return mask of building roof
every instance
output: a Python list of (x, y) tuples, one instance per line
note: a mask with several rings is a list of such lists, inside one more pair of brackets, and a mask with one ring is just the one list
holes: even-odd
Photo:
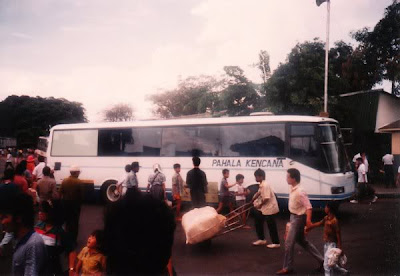
[(342, 127), (347, 127), (357, 129), (357, 131), (366, 132), (381, 132), (379, 129), (400, 118), (400, 98), (393, 94), (387, 92), (382, 89), (373, 89), (371, 90), (365, 90), (342, 94), (339, 97), (339, 111), (344, 115), (340, 122)]
[(366, 94), (371, 93), (378, 94), (383, 93), (392, 97), (395, 99), (400, 101), (400, 97), (398, 97), (395, 95), (391, 93), (387, 92), (383, 89), (372, 89), (370, 90), (364, 90), (353, 92), (342, 94), (339, 95), (339, 97), (350, 97), (352, 96)]
[(398, 120), (396, 121), (391, 123), (383, 127), (379, 128), (379, 132), (400, 132), (400, 120)]

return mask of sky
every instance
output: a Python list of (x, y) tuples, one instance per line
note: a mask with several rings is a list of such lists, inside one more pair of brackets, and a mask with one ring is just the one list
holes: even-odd
[[(325, 41), (326, 31), (326, 2), (318, 8), (314, 0), (113, 0), (0, 0), (0, 101), (11, 95), (22, 95), (63, 98), (83, 103), (89, 121), (102, 121), (102, 111), (115, 104), (126, 103), (134, 107), (136, 119), (152, 118), (152, 105), (147, 96), (175, 86), (179, 79), (202, 74), (220, 76), (223, 72), (223, 67), (229, 65), (240, 66), (253, 82), (261, 82), (260, 74), (253, 66), (261, 49), (269, 52), (272, 71), (285, 61), (287, 55), (296, 44), (318, 37)], [(365, 27), (373, 27), (383, 16), (384, 8), (391, 4), (393, 0), (331, 0), (331, 27), (330, 46), (334, 41), (341, 40), (355, 44), (348, 33)]]

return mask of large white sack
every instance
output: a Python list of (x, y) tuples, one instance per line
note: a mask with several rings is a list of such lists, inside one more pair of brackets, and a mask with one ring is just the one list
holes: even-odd
[(224, 227), (226, 219), (224, 216), (218, 214), (214, 208), (208, 206), (201, 208), (196, 208), (183, 215), (182, 220), (182, 226), (185, 232), (186, 236), (186, 244), (195, 244), (206, 240), (211, 238), (221, 231)]

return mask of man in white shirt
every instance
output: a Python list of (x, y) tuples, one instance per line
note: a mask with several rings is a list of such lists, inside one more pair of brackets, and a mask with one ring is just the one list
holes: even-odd
[(354, 203), (358, 203), (364, 197), (367, 192), (367, 191), (371, 191), (374, 197), (373, 196), (372, 202), (377, 202), (375, 201), (379, 198), (375, 195), (375, 192), (373, 188), (367, 185), (368, 181), (367, 172), (365, 164), (364, 165), (363, 160), (361, 157), (356, 160), (356, 164), (358, 179), (358, 183), (357, 183), (355, 199), (354, 199), (349, 202)]
[(300, 184), (300, 172), (296, 169), (292, 168), (287, 171), (287, 182), (291, 187), (288, 204), (290, 213), (290, 225), (285, 244), (285, 252), (283, 268), (275, 273), (278, 275), (284, 275), (292, 273), (293, 271), (294, 246), (296, 242), (312, 255), (319, 263), (318, 271), (322, 271), (324, 259), (323, 257), (313, 244), (306, 240), (304, 235), (304, 231), (306, 224), (308, 227), (312, 224), (311, 220), (312, 216), (312, 206), (306, 193)]
[(35, 167), (32, 173), (33, 177), (33, 181), (39, 181), (42, 177), (43, 179), (43, 168), (46, 167), (46, 163), (44, 162), (45, 158), (43, 156), (39, 155), (38, 158), (39, 164), (36, 166)]
[(360, 157), (362, 158), (363, 162), (364, 166), (365, 164), (365, 169), (368, 176), (369, 170), (369, 163), (365, 152), (361, 152)]
[(385, 179), (385, 187), (387, 188), (391, 187), (394, 188), (395, 186), (394, 178), (393, 165), (394, 157), (393, 155), (388, 153), (389, 154), (384, 155), (382, 159), (383, 165), (384, 165)]

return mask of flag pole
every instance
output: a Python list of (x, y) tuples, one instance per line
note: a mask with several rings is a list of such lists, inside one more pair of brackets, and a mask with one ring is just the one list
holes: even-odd
[(329, 44), (329, 40), (330, 20), (330, 0), (327, 0), (327, 15), (326, 32), (325, 59), (325, 72), (324, 91), (324, 112), (327, 113), (328, 113), (328, 60)]

